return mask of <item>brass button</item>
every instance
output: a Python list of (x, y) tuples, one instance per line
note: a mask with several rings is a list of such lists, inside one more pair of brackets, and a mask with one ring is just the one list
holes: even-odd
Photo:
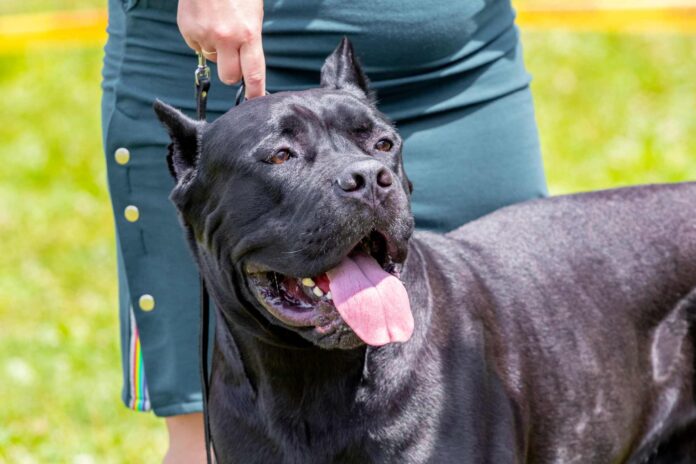
[(136, 222), (139, 218), (139, 210), (136, 206), (132, 205), (130, 205), (126, 207), (124, 211), (124, 215), (127, 221), (132, 222)]
[(124, 165), (128, 163), (130, 159), (130, 153), (128, 149), (122, 147), (115, 150), (114, 157), (117, 163), (121, 165)]
[(144, 294), (140, 296), (139, 301), (139, 306), (142, 311), (150, 311), (154, 309), (155, 305), (155, 301), (153, 296), (148, 294)]

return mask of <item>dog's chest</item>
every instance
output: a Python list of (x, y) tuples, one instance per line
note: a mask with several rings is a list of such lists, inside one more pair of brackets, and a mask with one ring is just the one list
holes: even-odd
[(256, 397), (250, 402), (228, 395), (212, 398), (211, 415), (216, 440), (216, 448), (221, 462), (268, 463), (379, 463), (394, 462), (407, 463), (426, 462), (425, 458), (432, 450), (432, 439), (438, 408), (424, 408), (425, 399), (410, 392), (404, 392), (405, 396), (398, 401), (385, 397), (374, 384), (349, 391), (334, 387), (329, 393), (307, 390), (299, 397), (290, 397), (270, 388), (258, 388)]

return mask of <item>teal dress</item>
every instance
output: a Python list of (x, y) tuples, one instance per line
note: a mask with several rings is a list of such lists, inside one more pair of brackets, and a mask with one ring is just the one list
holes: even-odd
[[(344, 35), (350, 37), (378, 96), (378, 107), (394, 121), (405, 141), (404, 163), (414, 185), (413, 206), (417, 227), (445, 232), (505, 205), (547, 194), (529, 85), (510, 0), (266, 0), (263, 29), (268, 92), (316, 87), (322, 62)], [(109, 0), (109, 39), (105, 49), (103, 73), (103, 138), (117, 237), (124, 384), (123, 401), (128, 407), (165, 416), (201, 411), (201, 398), (197, 363), (198, 293), (197, 274), (168, 194), (173, 185), (165, 161), (168, 138), (150, 108), (155, 97), (195, 115), (192, 81), (196, 58), (181, 37), (176, 25), (176, 0)], [(231, 107), (236, 89), (219, 83), (214, 66), (208, 118), (215, 118)]]

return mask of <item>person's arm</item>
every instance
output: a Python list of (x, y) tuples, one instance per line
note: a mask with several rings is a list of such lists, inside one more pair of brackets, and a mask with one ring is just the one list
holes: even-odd
[(263, 0), (179, 0), (177, 18), (178, 27), (187, 44), (194, 50), (203, 53), (206, 59), (217, 63), (218, 73), (221, 81), (228, 84), (236, 83), (243, 77), (245, 82), (247, 99), (265, 95), (265, 62), (262, 45)]

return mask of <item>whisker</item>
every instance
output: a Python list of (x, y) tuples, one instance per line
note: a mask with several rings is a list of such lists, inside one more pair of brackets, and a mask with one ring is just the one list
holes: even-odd
[(305, 246), (305, 247), (297, 249), (298, 250), (290, 251), (285, 251), (281, 253), (287, 254), (291, 254), (298, 253), (305, 250), (310, 246), (308, 245)]

